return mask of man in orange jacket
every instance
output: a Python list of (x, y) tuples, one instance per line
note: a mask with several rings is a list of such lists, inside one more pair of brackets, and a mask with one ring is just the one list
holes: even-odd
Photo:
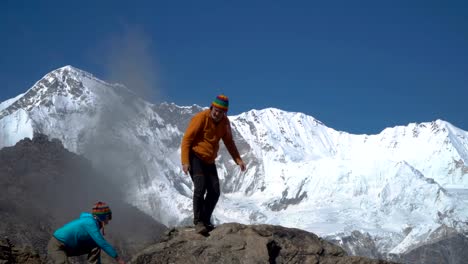
[(190, 173), (194, 186), (193, 202), (194, 224), (197, 232), (203, 234), (214, 228), (211, 222), (211, 216), (220, 196), (219, 180), (215, 161), (219, 148), (219, 141), (222, 139), (230, 154), (242, 171), (246, 171), (246, 166), (240, 156), (233, 139), (229, 120), (226, 114), (229, 106), (229, 99), (224, 95), (218, 95), (212, 103), (210, 109), (205, 110), (195, 115), (190, 122), (182, 140), (181, 149), (182, 170), (186, 174)]

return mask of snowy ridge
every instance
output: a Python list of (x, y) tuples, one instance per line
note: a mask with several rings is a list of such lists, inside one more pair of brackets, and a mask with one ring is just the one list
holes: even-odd
[[(260, 145), (260, 149), (255, 150), (257, 155), (266, 158), (272, 153), (280, 156), (274, 158), (285, 158), (295, 161), (314, 159), (333, 155), (335, 151), (332, 146), (328, 131), (333, 131), (326, 127), (320, 122), (312, 117), (299, 113), (289, 113), (273, 108), (268, 108), (261, 111), (255, 110), (233, 117), (232, 118), (233, 127), (242, 135), (246, 135), (244, 139), (252, 146)], [(314, 148), (307, 148), (308, 144), (313, 144)]]
[[(223, 146), (220, 151), (218, 172), (222, 183), (222, 195), (215, 213), (215, 222), (268, 223), (304, 229), (325, 236), (341, 237), (357, 230), (373, 238), (381, 253), (402, 253), (416, 246), (429, 242), (436, 229), (442, 226), (452, 227), (462, 233), (467, 231), (468, 210), (466, 201), (468, 186), (468, 133), (443, 120), (388, 128), (376, 135), (355, 135), (329, 128), (317, 119), (302, 113), (286, 112), (272, 107), (261, 110), (252, 110), (230, 118), (237, 145), (248, 166), (247, 173), (241, 173)], [(120, 180), (128, 187), (128, 201), (169, 226), (191, 223), (192, 184), (190, 178), (182, 173), (180, 166), (180, 142), (190, 118), (203, 108), (195, 105), (181, 107), (171, 103), (153, 105), (139, 98), (130, 90), (118, 84), (109, 84), (81, 70), (67, 66), (46, 75), (24, 94), (0, 104), (0, 147), (11, 146), (24, 137), (31, 137), (35, 131), (60, 139), (68, 150), (84, 155), (98, 165), (104, 165), (124, 174)]]
[(21, 94), (17, 96), (13, 98), (12, 98), (0, 103), (0, 111), (1, 111), (6, 108), (8, 107), (15, 102), (25, 94)]

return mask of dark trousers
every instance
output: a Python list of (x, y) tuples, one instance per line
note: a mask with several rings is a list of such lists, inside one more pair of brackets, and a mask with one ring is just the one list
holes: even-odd
[(190, 175), (194, 185), (193, 202), (194, 224), (201, 222), (205, 224), (210, 224), (211, 217), (219, 198), (220, 194), (219, 180), (215, 163), (210, 164), (203, 161), (192, 152), (190, 155)]

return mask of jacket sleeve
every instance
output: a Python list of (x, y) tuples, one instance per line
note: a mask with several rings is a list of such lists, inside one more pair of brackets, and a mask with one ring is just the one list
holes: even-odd
[(203, 115), (197, 114), (199, 115), (194, 116), (190, 122), (186, 130), (182, 140), (181, 147), (181, 162), (184, 166), (184, 164), (189, 164), (189, 153), (193, 142), (197, 136), (197, 135), (203, 124)]
[(233, 159), (236, 163), (237, 164), (239, 164), (242, 160), (239, 153), (237, 148), (233, 139), (232, 132), (229, 120), (227, 120), (226, 125), (226, 132), (222, 138), (225, 145), (228, 151)]
[(108, 243), (102, 235), (99, 229), (94, 221), (89, 221), (85, 226), (85, 228), (88, 233), (98, 246), (112, 258), (116, 258), (118, 254), (117, 253), (113, 247)]

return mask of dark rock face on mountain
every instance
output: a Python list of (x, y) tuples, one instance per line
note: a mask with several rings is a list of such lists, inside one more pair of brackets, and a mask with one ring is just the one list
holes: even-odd
[(24, 248), (20, 249), (13, 245), (9, 239), (0, 239), (0, 263), (5, 264), (21, 263), (24, 264), (40, 264), (45, 263), (45, 259), (41, 257), (38, 253), (31, 249)]
[(185, 227), (170, 230), (160, 242), (147, 248), (132, 259), (132, 263), (141, 264), (172, 263), (176, 264), (197, 263), (221, 263), (226, 264), (241, 263), (245, 264), (264, 263), (286, 263), (357, 264), (377, 264), (394, 263), (386, 261), (353, 256), (347, 256), (346, 252), (341, 248), (320, 238), (314, 234), (302, 230), (268, 225), (245, 225), (234, 223), (228, 223), (219, 226), (206, 237), (196, 233), (193, 228)]
[(7, 237), (12, 244), (19, 248), (29, 247), (35, 249), (40, 256), (45, 256), (47, 243), (55, 229), (72, 220), (79, 217), (80, 213), (86, 211), (90, 212), (93, 204), (98, 201), (103, 201), (109, 204), (113, 212), (113, 219), (106, 228), (106, 238), (116, 247), (123, 257), (128, 257), (159, 240), (160, 236), (167, 228), (136, 208), (121, 200), (125, 188), (111, 181), (114, 175), (109, 175), (102, 171), (96, 171), (88, 160), (65, 149), (59, 140), (50, 140), (44, 135), (36, 134), (32, 140), (28, 138), (22, 140), (12, 147), (7, 147), (0, 150), (0, 237)]
[(421, 246), (408, 252), (404, 254), (398, 258), (402, 263), (415, 264), (423, 263), (426, 264), (455, 263), (468, 263), (468, 239), (466, 235), (461, 234), (457, 233), (454, 233), (436, 242), (429, 244)]
[(375, 242), (373, 238), (367, 233), (362, 233), (355, 230), (348, 235), (340, 234), (338, 239), (334, 236), (324, 237), (324, 239), (343, 248), (349, 255), (362, 256), (366, 256), (371, 258), (384, 259), (386, 258), (378, 250)]

